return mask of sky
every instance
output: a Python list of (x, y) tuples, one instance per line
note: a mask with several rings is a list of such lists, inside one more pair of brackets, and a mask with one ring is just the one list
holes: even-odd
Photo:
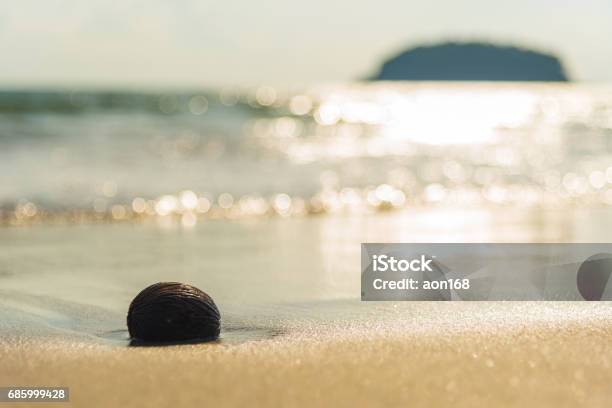
[(179, 0), (117, 0), (0, 0), (0, 87), (195, 87), (217, 87), (231, 85), (303, 85), (354, 80), (373, 74), (383, 60), (408, 47), (445, 40), (484, 40), (533, 48), (554, 53), (562, 59), (571, 78), (580, 81), (612, 81), (612, 0), (418, 0), (317, 0), (303, 1), (281, 0)]

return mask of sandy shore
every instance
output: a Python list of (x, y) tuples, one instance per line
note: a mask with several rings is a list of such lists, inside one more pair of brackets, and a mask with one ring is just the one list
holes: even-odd
[(12, 336), (0, 344), (0, 384), (13, 385), (70, 386), (72, 406), (316, 406), (479, 406), (574, 406), (605, 407), (612, 398), (612, 310), (607, 303), (498, 303), (412, 304), (394, 317), (388, 314), (380, 321), (369, 319), (355, 323), (313, 324), (271, 339), (233, 344), (207, 344), (164, 347), (124, 347), (51, 337)]

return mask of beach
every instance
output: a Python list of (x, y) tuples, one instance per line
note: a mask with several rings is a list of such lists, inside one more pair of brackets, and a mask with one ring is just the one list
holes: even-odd
[[(3, 248), (3, 286), (0, 298), (1, 384), (20, 386), (68, 386), (73, 406), (192, 406), (198, 404), (218, 406), (260, 405), (265, 406), (512, 406), (604, 406), (610, 400), (612, 312), (609, 302), (359, 302), (359, 242), (383, 240), (426, 240), (438, 234), (467, 241), (511, 239), (536, 242), (564, 235), (559, 231), (570, 231), (577, 240), (604, 240), (608, 212), (547, 212), (551, 224), (542, 221), (545, 217), (522, 211), (429, 209), (425, 211), (394, 212), (357, 218), (332, 216), (240, 222), (214, 221), (189, 229), (127, 224), (33, 226), (1, 229), (0, 235)], [(194, 284), (212, 294), (222, 313), (222, 333), (218, 342), (147, 347), (131, 345), (124, 319), (130, 299), (147, 284), (172, 278)], [(457, 220), (443, 229), (436, 222), (427, 227), (427, 218)], [(584, 225), (594, 214), (602, 221)], [(473, 228), (466, 228), (474, 218), (481, 221)], [(83, 245), (97, 250), (82, 253)], [(579, 236), (577, 225), (589, 233)]]
[(534, 406), (551, 407), (576, 406), (605, 407), (610, 399), (612, 321), (610, 305), (606, 303), (415, 303), (390, 308), (363, 322), (305, 324), (276, 337), (233, 344), (210, 344), (127, 348), (59, 338), (14, 337), (0, 346), (2, 364), (0, 383), (22, 385), (69, 386), (72, 406), (192, 406), (200, 404), (216, 406), (407, 406)]
[(607, 408), (612, 406), (612, 197), (612, 2), (603, 0), (575, 2), (405, 1), (350, 2), (341, 0), (286, 2), (28, 0), (2, 3), (0, 21), (0, 225), (0, 407), (138, 408), (258, 407), (387, 408)]

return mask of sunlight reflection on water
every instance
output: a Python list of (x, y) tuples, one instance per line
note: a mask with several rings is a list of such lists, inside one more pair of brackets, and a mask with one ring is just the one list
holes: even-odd
[[(612, 89), (604, 86), (529, 84), (364, 83), (315, 87), (303, 90), (278, 89), (267, 86), (237, 91), (203, 94), (122, 96), (115, 105), (96, 102), (102, 95), (70, 96), (71, 105), (59, 111), (52, 109), (53, 97), (37, 95), (36, 103), (17, 112), (2, 112), (0, 163), (0, 221), (18, 225), (54, 217), (68, 222), (91, 221), (121, 221), (171, 217), (190, 228), (203, 218), (281, 217), (343, 212), (360, 213), (408, 207), (513, 205), (555, 207), (560, 205), (605, 206), (612, 204)], [(8, 182), (13, 173), (20, 174), (20, 183)]]

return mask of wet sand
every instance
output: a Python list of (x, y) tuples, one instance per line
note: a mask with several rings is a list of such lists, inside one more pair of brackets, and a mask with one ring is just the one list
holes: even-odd
[(604, 407), (612, 398), (612, 306), (608, 303), (528, 303), (524, 302), (416, 303), (384, 304), (377, 315), (354, 321), (304, 321), (271, 338), (233, 343), (229, 342), (161, 347), (133, 347), (54, 335), (41, 330), (38, 336), (24, 332), (6, 336), (6, 326), (0, 348), (0, 383), (5, 385), (69, 386), (71, 393), (71, 405), (93, 407), (124, 406), (387, 406), (527, 406), (554, 407), (575, 406)]

